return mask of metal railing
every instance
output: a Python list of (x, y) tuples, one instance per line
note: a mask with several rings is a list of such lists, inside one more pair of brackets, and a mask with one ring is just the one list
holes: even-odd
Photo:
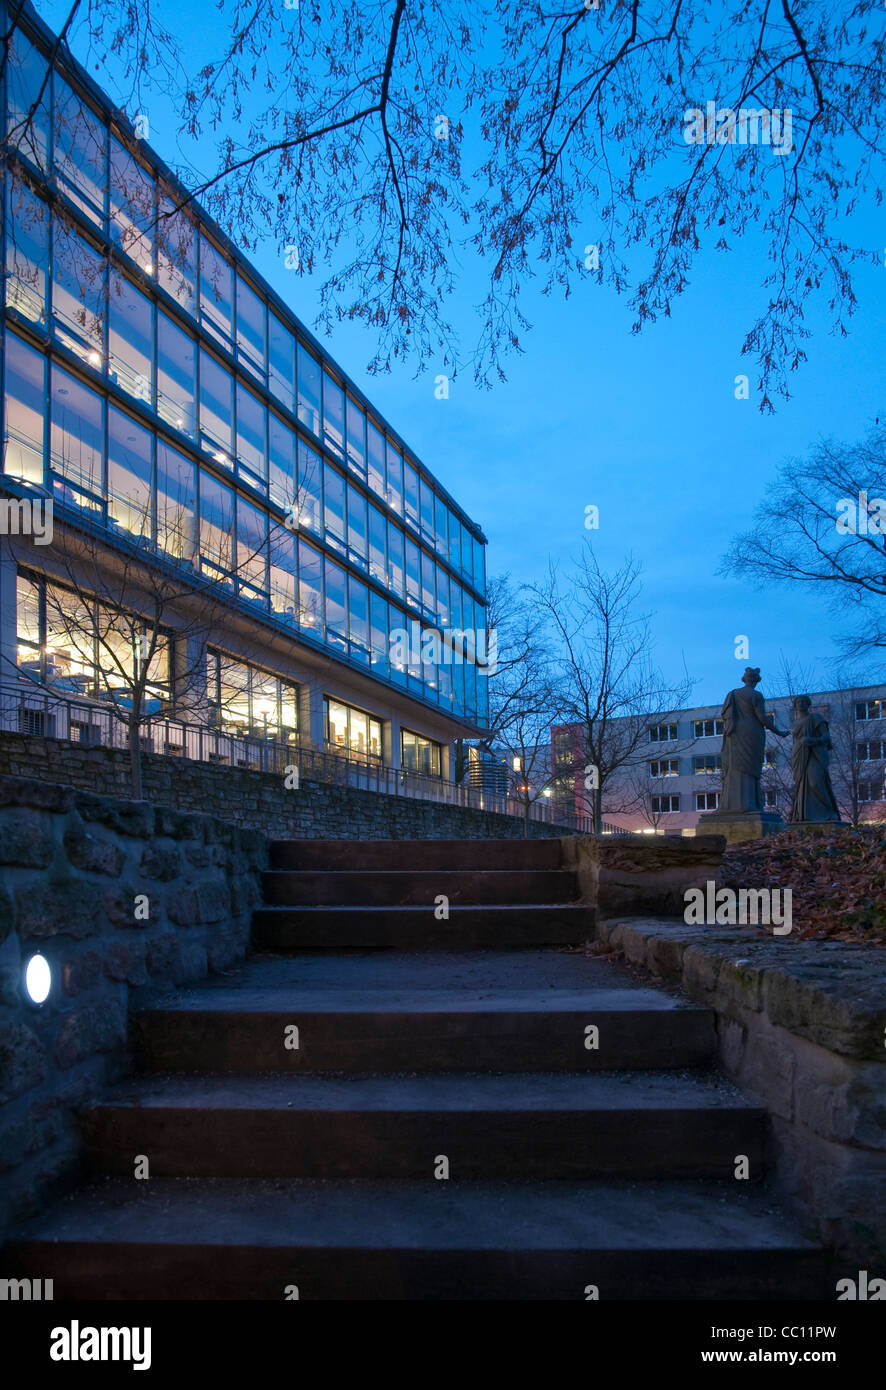
[[(325, 751), (297, 739), (286, 742), (234, 730), (193, 723), (162, 713), (141, 719), (138, 732), (144, 753), (286, 776), (287, 770), (297, 768), (299, 785), (312, 782), (335, 785), (495, 813), (547, 824), (577, 833), (594, 833), (591, 820), (555, 808), (549, 799), (542, 797), (526, 805), (519, 797), (390, 766), (347, 750)], [(0, 691), (0, 738), (4, 731), (61, 740), (85, 746), (129, 751), (130, 730), (125, 710), (108, 698), (73, 699), (44, 689), (12, 690)], [(604, 834), (628, 833), (604, 822)]]

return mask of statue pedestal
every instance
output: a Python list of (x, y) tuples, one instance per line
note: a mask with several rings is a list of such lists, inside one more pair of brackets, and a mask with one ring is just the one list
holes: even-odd
[(788, 828), (780, 813), (771, 811), (717, 811), (702, 813), (697, 820), (696, 834), (705, 834), (712, 833), (724, 835), (729, 843), (735, 843), (759, 839), (776, 834)]
[(851, 822), (839, 821), (797, 821), (786, 823), (785, 830), (797, 830), (809, 833), (829, 833), (833, 831), (853, 829)]

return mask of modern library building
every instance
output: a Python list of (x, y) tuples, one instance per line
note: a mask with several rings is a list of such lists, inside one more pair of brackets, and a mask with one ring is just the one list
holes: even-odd
[[(453, 740), (482, 736), (487, 716), (484, 535), (212, 220), (27, 5), (15, 24), (1, 83), (5, 124), (3, 401), (0, 551), (0, 674), (5, 726), (101, 742), (102, 713), (137, 699), (158, 722), (223, 738), (216, 761), (237, 760), (238, 740), (307, 747), (426, 777), (451, 779)], [(185, 732), (171, 733), (165, 751), (183, 749)], [(6, 33), (10, 7), (0, 4)]]

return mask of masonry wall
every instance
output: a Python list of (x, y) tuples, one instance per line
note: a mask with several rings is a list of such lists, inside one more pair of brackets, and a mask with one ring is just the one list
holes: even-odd
[[(298, 790), (286, 790), (281, 775), (147, 754), (143, 758), (143, 795), (149, 801), (183, 810), (218, 815), (234, 825), (256, 829), (274, 838), (433, 839), (522, 838), (524, 827), (522, 818), (352, 788), (304, 781)], [(126, 751), (86, 747), (53, 739), (3, 732), (0, 736), (0, 775), (37, 778), (89, 790), (101, 795), (127, 797), (131, 795), (129, 755)], [(528, 832), (532, 839), (570, 833), (554, 826), (529, 821)]]
[[(129, 1012), (140, 992), (201, 980), (212, 970), (225, 970), (246, 954), (253, 906), (259, 899), (259, 873), (267, 864), (267, 841), (260, 832), (231, 826), (212, 816), (106, 797), (68, 787), (0, 775), (0, 1243), (10, 1221), (27, 1214), (77, 1173), (79, 1154), (75, 1111), (131, 1068), (128, 1035)], [(50, 961), (54, 984), (48, 1001), (39, 1007), (29, 1002), (22, 987), (23, 964), (38, 950)]]

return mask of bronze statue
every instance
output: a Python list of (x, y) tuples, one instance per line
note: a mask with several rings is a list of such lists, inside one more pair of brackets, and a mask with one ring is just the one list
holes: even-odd
[(767, 729), (785, 738), (789, 731), (779, 729), (774, 722), (774, 715), (767, 714), (763, 697), (755, 688), (761, 679), (760, 669), (747, 667), (742, 677), (742, 686), (729, 692), (724, 702), (722, 713), (724, 728), (722, 747), (722, 788), (719, 806), (719, 812), (762, 812), (764, 808), (761, 784)]
[(793, 701), (795, 720), (793, 727), (792, 768), (794, 784), (794, 795), (789, 821), (794, 822), (840, 822), (841, 818), (829, 774), (829, 756), (832, 745), (827, 721), (819, 714), (811, 712), (811, 699), (807, 696), (798, 696)]

